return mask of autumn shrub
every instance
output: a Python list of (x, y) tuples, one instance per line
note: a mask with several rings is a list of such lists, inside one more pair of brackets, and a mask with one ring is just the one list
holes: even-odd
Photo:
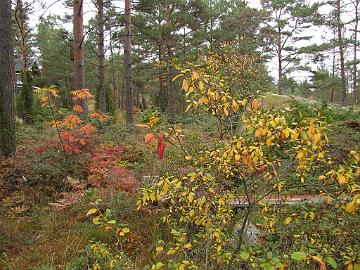
[[(175, 162), (184, 170), (179, 173), (175, 170), (160, 170), (160, 177), (143, 185), (138, 195), (137, 206), (140, 213), (145, 213), (157, 219), (156, 235), (145, 269), (342, 269), (358, 269), (360, 260), (356, 243), (346, 237), (355, 237), (354, 228), (343, 227), (347, 234), (337, 230), (336, 222), (344, 221), (346, 225), (357, 226), (359, 218), (360, 197), (359, 193), (360, 171), (360, 154), (353, 150), (348, 153), (345, 160), (337, 161), (331, 155), (327, 121), (320, 113), (310, 110), (301, 115), (305, 109), (264, 110), (255, 96), (249, 93), (232, 95), (232, 90), (224, 78), (200, 65), (189, 65), (175, 79), (181, 79), (188, 103), (188, 109), (200, 110), (209, 114), (217, 124), (218, 132), (211, 143), (199, 148), (187, 143), (186, 132), (178, 125), (166, 125), (158, 115), (150, 114), (146, 123), (137, 126), (146, 130), (145, 147), (152, 149), (153, 159), (166, 166), (167, 159), (177, 157), (183, 160)], [(305, 187), (318, 207), (309, 205), (283, 208), (282, 201), (286, 202), (286, 196), (294, 196)], [(255, 244), (249, 241), (247, 235), (249, 221), (261, 233)], [(335, 212), (338, 220), (331, 224), (332, 235), (327, 237), (330, 232), (326, 227), (329, 211)], [(87, 214), (101, 219), (109, 213), (93, 207)], [(239, 118), (238, 129), (231, 128), (232, 118)], [(119, 222), (106, 219), (102, 224), (110, 227)], [(272, 205), (271, 198), (279, 198), (279, 204)], [(338, 237), (344, 237), (339, 245), (333, 241)], [(246, 209), (235, 211), (232, 206), (240, 206)], [(121, 236), (129, 236), (120, 228)], [(109, 256), (115, 258), (120, 252)], [(299, 224), (304, 224), (304, 228), (299, 228)], [(327, 211), (322, 210), (325, 204)]]
[[(168, 226), (170, 233), (165, 240), (159, 242), (153, 253), (154, 263), (149, 265), (151, 269), (235, 269), (240, 267), (245, 269), (324, 269), (338, 264), (351, 269), (359, 266), (359, 259), (356, 255), (356, 249), (352, 241), (346, 241), (346, 246), (339, 246), (339, 252), (332, 251), (327, 253), (322, 249), (312, 248), (313, 244), (321, 245), (318, 241), (310, 239), (309, 244), (301, 236), (291, 235), (288, 240), (298, 244), (291, 245), (286, 249), (286, 244), (283, 239), (266, 238), (261, 247), (253, 247), (245, 241), (246, 224), (251, 216), (256, 215), (260, 217), (257, 225), (268, 236), (278, 237), (282, 230), (296, 221), (296, 209), (290, 214), (268, 204), (266, 198), (273, 193), (278, 196), (295, 186), (298, 190), (303, 186), (321, 186), (320, 191), (328, 196), (331, 207), (341, 210), (346, 220), (359, 213), (359, 196), (355, 191), (359, 191), (360, 169), (360, 157), (357, 152), (351, 151), (346, 163), (336, 164), (328, 153), (329, 142), (326, 133), (326, 122), (322, 121), (321, 114), (301, 116), (296, 110), (274, 111), (262, 110), (257, 100), (252, 97), (238, 98), (231, 96), (226, 85), (217, 77), (205, 72), (198, 66), (183, 69), (182, 84), (189, 101), (189, 108), (199, 109), (207, 112), (218, 120), (218, 126), (226, 124), (226, 119), (241, 111), (242, 131), (238, 136), (225, 126), (220, 137), (224, 139), (211, 149), (200, 151), (190, 155), (188, 149), (184, 149), (184, 158), (193, 170), (185, 176), (165, 175), (153, 186), (143, 188), (138, 203), (139, 208), (156, 211), (152, 205), (157, 204), (163, 212), (161, 222)], [(247, 202), (247, 209), (236, 215), (230, 207), (230, 203), (242, 201)], [(306, 218), (314, 226), (318, 212), (307, 210)], [(282, 167), (287, 162), (288, 166), (285, 170), (294, 176), (294, 180), (289, 181)], [(306, 179), (315, 172), (319, 174), (317, 181), (310, 182)], [(270, 249), (273, 240), (283, 244), (282, 248)], [(233, 226), (239, 222), (240, 228), (238, 235), (233, 234)], [(319, 234), (327, 232), (316, 230)], [(346, 255), (338, 256), (338, 252)], [(344, 261), (345, 257), (352, 258)]]

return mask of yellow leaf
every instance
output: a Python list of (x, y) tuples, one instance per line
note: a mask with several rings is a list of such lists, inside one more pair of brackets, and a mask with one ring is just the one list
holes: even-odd
[(291, 223), (292, 221), (292, 217), (287, 217), (284, 222), (285, 225), (287, 225)]
[(298, 138), (299, 134), (295, 132), (292, 132), (290, 137), (291, 137), (292, 140), (296, 140)]
[(305, 152), (302, 150), (298, 152), (296, 156), (297, 159), (301, 159), (305, 156)]
[(245, 106), (247, 103), (247, 99), (242, 99), (244, 100), (240, 100), (239, 103), (243, 106)]
[(197, 80), (200, 76), (200, 75), (197, 71), (193, 71), (192, 75), (192, 79), (195, 80)]
[(326, 267), (324, 262), (322, 258), (318, 256), (312, 256), (313, 259), (319, 263), (319, 270), (326, 270)]
[(150, 120), (149, 125), (152, 126), (156, 124), (160, 121), (160, 118), (158, 117), (154, 117)]
[(343, 174), (339, 174), (338, 177), (338, 181), (340, 185), (343, 185), (348, 183), (348, 181), (345, 175)]
[(184, 79), (182, 83), (182, 87), (184, 91), (188, 91), (189, 89), (189, 85), (187, 81), (187, 79)]
[(195, 212), (194, 209), (191, 209), (189, 213), (189, 216), (192, 217), (193, 216)]
[(199, 105), (204, 104), (208, 104), (209, 103), (207, 97), (206, 96), (202, 96), (198, 101), (198, 103)]
[(270, 147), (272, 143), (273, 139), (272, 137), (271, 137), (267, 139), (266, 142), (267, 146)]
[(356, 194), (358, 195), (355, 195), (352, 201), (346, 205), (345, 211), (350, 214), (355, 214), (357, 211), (359, 207), (360, 201), (360, 194)]
[(189, 156), (185, 156), (185, 159), (189, 161), (190, 160), (192, 160), (192, 156), (188, 155)]
[(203, 92), (205, 88), (203, 81), (200, 81), (199, 84), (199, 88), (201, 92)]
[(290, 136), (290, 132), (289, 129), (285, 129), (284, 131), (283, 129), (283, 133), (286, 139), (287, 138)]
[(260, 138), (263, 134), (263, 129), (262, 128), (258, 128), (255, 133), (255, 137), (258, 138)]
[(235, 114), (239, 109), (239, 106), (237, 102), (234, 100), (232, 102), (232, 109)]
[(169, 188), (169, 185), (167, 181), (165, 181), (163, 187), (163, 189), (165, 193), (168, 192)]
[(98, 209), (94, 208), (93, 208), (89, 210), (86, 215), (88, 216), (94, 214), (94, 213), (98, 212)]
[(252, 110), (258, 110), (260, 107), (258, 102), (257, 99), (254, 99), (252, 102), (251, 106)]
[(192, 248), (192, 244), (190, 243), (188, 243), (184, 245), (183, 248), (187, 249), (191, 249)]
[(160, 252), (163, 251), (164, 247), (163, 249), (163, 246), (157, 246), (156, 248), (156, 252)]
[(312, 140), (314, 144), (318, 146), (321, 145), (321, 134), (319, 133), (317, 133), (313, 136)]

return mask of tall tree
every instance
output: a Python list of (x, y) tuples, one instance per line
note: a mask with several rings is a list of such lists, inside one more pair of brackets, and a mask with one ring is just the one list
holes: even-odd
[(359, 14), (360, 0), (353, 0), (352, 2), (354, 6), (355, 12), (354, 23), (354, 27), (353, 32), (354, 30), (353, 45), (353, 91), (355, 104), (359, 102), (360, 96), (357, 83), (358, 77), (357, 78), (358, 72), (357, 68), (358, 64), (357, 54), (358, 46), (358, 42), (359, 22)]
[(298, 45), (298, 42), (304, 40), (308, 40), (312, 37), (304, 35), (304, 30), (308, 28), (312, 25), (311, 20), (316, 13), (319, 5), (316, 3), (310, 6), (307, 5), (304, 0), (262, 0), (261, 2), (264, 8), (272, 14), (272, 21), (268, 24), (269, 30), (268, 28), (269, 33), (272, 37), (270, 38), (273, 55), (276, 56), (278, 64), (278, 94), (283, 94), (282, 80), (284, 75), (288, 72), (289, 68), (297, 65), (300, 62), (299, 55), (301, 51)]
[(340, 67), (341, 87), (341, 100), (343, 105), (346, 105), (347, 99), (347, 92), (346, 81), (345, 68), (344, 49), (343, 28), (343, 24), (341, 18), (341, 0), (336, 0), (336, 12), (337, 32), (338, 40), (340, 63)]
[(31, 28), (28, 26), (29, 14), (31, 11), (31, 7), (32, 3), (21, 0), (16, 0), (15, 13), (14, 15), (17, 27), (18, 33), (17, 37), (19, 50), (20, 52), (22, 67), (22, 74), (23, 86), (20, 93), (22, 106), (22, 110), (21, 114), (25, 122), (30, 123), (32, 122), (33, 100), (32, 77), (31, 73), (28, 66), (28, 59), (31, 49), (29, 43), (31, 36)]
[(1, 35), (0, 44), (0, 149), (6, 156), (10, 156), (14, 155), (16, 150), (15, 137), (15, 124), (14, 101), (13, 67), (14, 63), (14, 53), (13, 46), (12, 25), (11, 0), (2, 0), (0, 3), (0, 37)]
[(98, 96), (99, 108), (100, 112), (105, 113), (107, 112), (106, 91), (105, 86), (105, 58), (104, 35), (105, 27), (104, 4), (104, 0), (96, 0), (97, 15), (98, 25), (98, 48), (99, 70), (99, 79)]
[(36, 39), (36, 43), (39, 53), (39, 61), (42, 68), (41, 75), (45, 85), (50, 85), (55, 84), (61, 89), (70, 89), (73, 85), (73, 64), (70, 55), (72, 45), (71, 41), (71, 34), (63, 28), (58, 26), (56, 18), (53, 16), (49, 16), (40, 20), (37, 30)]
[(131, 47), (131, 0), (125, 0), (125, 34), (124, 57), (125, 86), (126, 90), (126, 125), (128, 129), (132, 129), (134, 121), (133, 118), (133, 97), (132, 76)]
[[(83, 0), (73, 0), (73, 33), (74, 37), (73, 42), (74, 64), (74, 89), (85, 89), (85, 74), (84, 51), (84, 36), (83, 13)], [(79, 105), (81, 105), (83, 109), (83, 115), (86, 117), (88, 113), (88, 108), (87, 104), (85, 100), (79, 101)]]

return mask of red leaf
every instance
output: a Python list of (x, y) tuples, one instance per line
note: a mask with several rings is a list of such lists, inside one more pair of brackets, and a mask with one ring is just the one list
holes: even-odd
[(280, 145), (283, 144), (285, 140), (285, 137), (282, 133), (281, 136), (279, 138), (279, 143)]
[(158, 159), (161, 160), (164, 158), (164, 154), (165, 146), (163, 140), (163, 135), (161, 134), (159, 134), (159, 140), (157, 148)]

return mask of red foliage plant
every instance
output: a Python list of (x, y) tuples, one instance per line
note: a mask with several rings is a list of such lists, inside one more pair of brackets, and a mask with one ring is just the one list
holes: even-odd
[(164, 152), (165, 148), (164, 139), (162, 134), (159, 134), (158, 138), (159, 138), (157, 149), (157, 151), (158, 159), (161, 160), (164, 158)]
[[(157, 137), (158, 137), (157, 152), (157, 156), (159, 160), (165, 159), (164, 158), (165, 146), (164, 142), (164, 138), (162, 134), (160, 132)], [(145, 139), (145, 143), (154, 146), (156, 143), (156, 139), (154, 133), (151, 132), (151, 133), (146, 134)]]
[(124, 156), (126, 148), (121, 146), (101, 145), (92, 155), (91, 159), (87, 167), (87, 171), (89, 176), (90, 183), (96, 186), (104, 187), (109, 185), (115, 188), (119, 187), (121, 189), (131, 194), (135, 193), (138, 186), (138, 181), (129, 174), (131, 173), (117, 162)]

